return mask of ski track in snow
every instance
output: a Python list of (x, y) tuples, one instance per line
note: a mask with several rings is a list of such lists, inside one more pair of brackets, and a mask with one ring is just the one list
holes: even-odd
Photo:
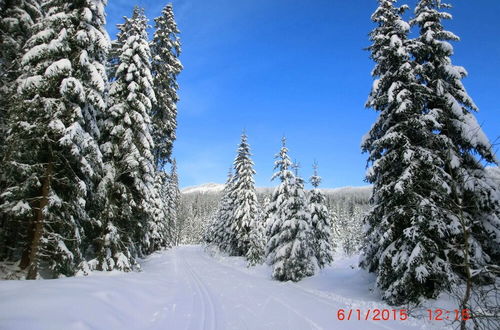
[[(299, 318), (309, 325), (311, 329), (323, 329), (312, 320), (301, 314), (300, 312), (289, 305), (282, 300), (272, 296), (269, 296), (265, 303), (270, 303), (273, 301), (279, 304), (289, 311), (289, 314), (295, 314)], [(206, 255), (196, 261), (199, 263), (203, 263), (205, 267), (197, 269), (207, 269), (207, 267), (210, 267), (210, 262), (217, 262), (214, 260), (206, 260), (207, 256)], [(259, 317), (259, 312), (247, 306), (243, 305), (238, 305), (238, 307), (243, 309), (248, 312), (255, 317)], [(238, 272), (240, 276), (249, 276), (236, 268), (217, 263), (221, 268), (227, 268), (233, 271)], [(252, 290), (259, 291), (262, 295), (262, 289), (258, 287), (252, 287)], [(196, 279), (195, 270), (194, 272), (192, 268), (190, 269)], [(206, 305), (213, 306), (211, 301)], [(241, 323), (246, 328), (247, 324)], [(263, 294), (269, 295), (269, 291)], [(211, 329), (206, 327), (203, 329)], [(228, 274), (224, 273), (220, 275)]]
[(216, 317), (217, 317), (215, 310), (214, 303), (211, 295), (206, 285), (200, 279), (187, 260), (187, 258), (182, 258), (185, 265), (186, 272), (191, 279), (191, 281), (194, 285), (195, 290), (197, 296), (201, 298), (201, 314), (200, 327), (197, 329), (202, 329), (213, 330), (217, 329)]
[(323, 290), (315, 289), (338, 279), (330, 278), (332, 273), (322, 274), (298, 283), (287, 282), (283, 283), (270, 279), (269, 268), (262, 266), (248, 269), (241, 258), (212, 257), (200, 246), (183, 246), (152, 255), (143, 262), (143, 271), (131, 273), (109, 272), (95, 272), (87, 277), (66, 278), (57, 280), (27, 281), (0, 281), (0, 330), (56, 330), (133, 329), (168, 330), (269, 329), (277, 330), (338, 329), (420, 329), (445, 328), (444, 324), (428, 322), (411, 318), (406, 321), (377, 321), (337, 320), (338, 309), (359, 309), (363, 311), (375, 308), (392, 308), (368, 295), (364, 296), (344, 294), (348, 292), (364, 290), (344, 284), (349, 291), (337, 292), (333, 289)]
[[(355, 304), (358, 307), (364, 303), (360, 301), (354, 302), (349, 299), (320, 295), (311, 290), (304, 288), (299, 285), (292, 282), (282, 283), (273, 281), (271, 284), (277, 284), (282, 288), (285, 284), (290, 289), (296, 290), (295, 294), (302, 295), (306, 295), (305, 299), (313, 300), (316, 306), (321, 305), (327, 305), (330, 309), (332, 314), (336, 315), (336, 312), (340, 309), (355, 309)], [(292, 307), (281, 299), (279, 299), (273, 296), (269, 296), (265, 303), (268, 303), (272, 300), (283, 306), (288, 310), (307, 323), (310, 329), (327, 329), (328, 327), (321, 326), (301, 313), (300, 310)], [(393, 327), (387, 326), (382, 322), (393, 322), (391, 321), (377, 321), (370, 320), (366, 321), (358, 321), (360, 322), (367, 322), (371, 323), (369, 328), (380, 329), (396, 329)], [(241, 278), (250, 277), (248, 273), (239, 268), (219, 263), (218, 266), (229, 269), (232, 271), (239, 273)], [(272, 290), (267, 291), (259, 287), (255, 287), (256, 290), (267, 292), (265, 294), (269, 295)], [(350, 327), (345, 323), (343, 329), (350, 329)], [(341, 321), (335, 320), (338, 322), (357, 322), (357, 321)], [(354, 329), (361, 327), (361, 325), (357, 325)], [(247, 282), (251, 282), (250, 278)], [(292, 326), (290, 329), (295, 327)]]

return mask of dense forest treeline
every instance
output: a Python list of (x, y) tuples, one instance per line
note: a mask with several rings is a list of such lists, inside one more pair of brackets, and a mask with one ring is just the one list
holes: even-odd
[[(367, 186), (365, 187), (347, 187), (332, 189), (320, 189), (324, 194), (326, 201), (326, 205), (332, 216), (332, 229), (339, 234), (334, 236), (335, 242), (339, 242), (339, 246), (345, 253), (350, 255), (359, 252), (360, 245), (363, 233), (361, 226), (363, 216), (369, 208), (369, 202), (371, 194), (371, 187)], [(181, 191), (178, 226), (179, 231), (177, 235), (178, 242), (185, 244), (198, 244), (203, 242), (203, 234), (209, 224), (217, 209), (218, 203), (222, 196), (223, 184), (211, 184), (197, 187), (192, 187)], [(271, 197), (273, 188), (256, 188), (256, 195), (260, 204), (263, 205), (266, 199)]]

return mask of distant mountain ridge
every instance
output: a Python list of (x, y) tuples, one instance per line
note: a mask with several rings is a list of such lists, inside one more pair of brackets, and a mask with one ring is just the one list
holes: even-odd
[[(226, 184), (214, 183), (208, 183), (195, 186), (190, 186), (182, 189), (181, 192), (183, 194), (216, 194), (222, 192)], [(366, 185), (368, 186), (350, 186), (334, 188), (323, 188), (319, 190), (323, 191), (326, 195), (346, 194), (353, 193), (351, 194), (362, 193), (371, 193), (372, 186)], [(271, 194), (275, 187), (257, 187), (256, 189), (257, 193), (266, 194)]]
[(181, 189), (181, 193), (184, 194), (200, 193), (201, 194), (218, 193), (222, 191), (224, 189), (225, 185), (226, 184), (212, 183), (207, 183), (195, 186), (191, 186)]

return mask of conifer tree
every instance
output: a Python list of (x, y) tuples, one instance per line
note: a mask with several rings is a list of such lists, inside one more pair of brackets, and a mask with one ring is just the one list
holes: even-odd
[(19, 77), (21, 73), (21, 56), (27, 40), (31, 37), (33, 26), (42, 16), (42, 11), (40, 5), (40, 1), (34, 0), (16, 0), (3, 3), (0, 12), (0, 163), (3, 158), (3, 151), (5, 144), (5, 137), (7, 133), (7, 125), (9, 109), (16, 105), (18, 100), (18, 96), (16, 92), (16, 81)]
[(217, 222), (217, 216), (216, 218), (217, 213), (217, 209), (210, 217), (208, 221), (207, 225), (202, 235), (203, 243), (207, 244), (208, 245), (212, 245), (214, 242), (215, 233)]
[(269, 231), (270, 235), (266, 251), (269, 263), (273, 266), (273, 278), (282, 281), (298, 281), (305, 277), (313, 275), (315, 270), (315, 263), (312, 245), (312, 236), (310, 218), (306, 202), (302, 179), (292, 173), (289, 168), (291, 163), (287, 153), (286, 141), (283, 137), (281, 152), (276, 155), (275, 168), (279, 171), (274, 174), (273, 178), (279, 177), (281, 182), (273, 194), (272, 205), (272, 223)]
[[(9, 114), (13, 113), (16, 107), (19, 111), (20, 95), (16, 92), (17, 85), (16, 81), (20, 76), (22, 72), (21, 67), (21, 60), (26, 41), (32, 36), (33, 26), (42, 16), (42, 12), (39, 1), (33, 0), (20, 0), (16, 1), (10, 1), (2, 3), (0, 10), (0, 168), (5, 169), (5, 156), (4, 151), (9, 149), (6, 146), (6, 137), (8, 133), (9, 125)], [(19, 249), (24, 238), (20, 235), (23, 231), (18, 220), (2, 214), (3, 210), (0, 208), (0, 259), (5, 260), (13, 261), (18, 257)], [(6, 187), (5, 171), (0, 170), (0, 191), (3, 191)]]
[(178, 58), (181, 52), (180, 40), (178, 36), (179, 32), (174, 17), (172, 5), (168, 4), (162, 11), (162, 16), (155, 18), (155, 33), (151, 44), (153, 87), (155, 93), (156, 101), (152, 104), (151, 115), (152, 126), (151, 130), (154, 146), (152, 150), (155, 167), (159, 174), (166, 177), (163, 198), (163, 202), (166, 207), (166, 235), (172, 237), (173, 229), (176, 225), (177, 211), (180, 195), (176, 170), (176, 165), (172, 164), (172, 172), (169, 178), (159, 172), (165, 171), (166, 164), (171, 161), (172, 150), (175, 137), (177, 109), (176, 104), (179, 99), (177, 95), (178, 84), (176, 80), (178, 74), (182, 71), (182, 66)]
[(152, 216), (147, 228), (148, 228), (148, 236), (149, 242), (146, 247), (145, 252), (149, 254), (167, 247), (169, 245), (170, 237), (170, 223), (168, 223), (169, 215), (169, 193), (168, 189), (170, 188), (169, 179), (166, 173), (162, 171), (156, 171), (154, 179), (154, 187), (151, 191), (151, 200), (153, 204), (151, 206)]
[[(268, 241), (273, 221), (272, 214), (273, 209), (271, 203), (271, 195), (266, 195), (264, 198), (262, 205), (263, 215), (264, 236), (266, 242)], [(266, 247), (265, 245), (265, 249), (264, 253), (267, 257)]]
[(248, 262), (248, 266), (253, 266), (264, 262), (266, 241), (265, 236), (265, 229), (263, 221), (262, 222), (263, 217), (259, 214), (260, 216), (254, 217), (253, 221), (250, 225), (249, 242), (248, 246), (248, 250), (245, 256)]
[(155, 26), (156, 30), (152, 42), (152, 70), (156, 100), (152, 108), (152, 135), (154, 143), (153, 155), (154, 154), (156, 168), (161, 169), (167, 162), (171, 161), (173, 143), (176, 137), (177, 118), (177, 109), (176, 104), (179, 99), (177, 93), (178, 86), (177, 81), (177, 77), (183, 68), (179, 58), (181, 51), (181, 44), (178, 36), (179, 32), (174, 17), (172, 4), (168, 4), (162, 11), (162, 15), (155, 19)]
[(233, 254), (241, 256), (245, 256), (248, 251), (250, 243), (250, 233), (252, 224), (257, 225), (260, 221), (260, 210), (256, 195), (253, 177), (255, 173), (253, 167), (253, 163), (251, 159), (250, 148), (247, 142), (247, 137), (244, 132), (241, 137), (241, 141), (237, 151), (237, 155), (234, 162), (234, 174), (232, 187), (233, 201), (233, 220), (231, 224), (231, 232), (234, 237), (232, 241), (236, 243), (232, 248)]
[[(291, 192), (291, 182), (293, 178), (293, 173), (289, 170), (292, 163), (288, 155), (288, 149), (286, 146), (286, 138), (282, 137), (282, 145), (279, 154), (275, 155), (274, 169), (278, 171), (272, 176), (272, 180), (278, 178), (280, 181), (279, 185), (273, 191), (270, 202), (266, 211), (266, 236), (268, 240), (266, 247), (266, 254), (267, 260), (271, 265), (275, 258), (276, 248), (278, 242), (276, 240), (279, 233), (281, 223), (285, 216), (284, 212), (286, 208), (285, 202), (290, 198)], [(274, 241), (270, 239), (275, 236), (277, 237)]]
[(5, 173), (9, 188), (3, 194), (2, 208), (11, 219), (20, 219), (19, 229), (25, 232), (24, 250), (20, 266), (28, 269), (27, 278), (33, 279), (38, 276), (42, 262), (55, 275), (72, 275), (83, 260), (82, 243), (84, 236), (83, 226), (91, 220), (89, 207), (86, 203), (93, 191), (102, 169), (101, 157), (97, 143), (95, 113), (105, 107), (104, 96), (106, 76), (102, 68), (108, 45), (108, 40), (104, 27), (104, 1), (81, 1), (70, 6), (66, 2), (58, 0), (43, 1), (44, 16), (33, 26), (32, 35), (26, 42), (24, 55), (21, 60), (22, 72), (17, 91), (21, 98), (19, 106), (9, 116), (11, 122), (6, 144), (16, 149), (7, 151)]
[(326, 199), (322, 192), (318, 189), (321, 179), (318, 175), (317, 170), (317, 164), (314, 164), (313, 169), (314, 169), (314, 173), (310, 180), (313, 188), (309, 194), (308, 203), (310, 211), (311, 223), (314, 240), (314, 253), (319, 267), (322, 268), (325, 266), (330, 264), (333, 260), (334, 245), (332, 235), (332, 223), (330, 214), (326, 206)]
[(232, 253), (232, 247), (236, 245), (233, 240), (233, 236), (231, 230), (231, 226), (233, 221), (234, 205), (233, 182), (234, 182), (232, 170), (230, 170), (228, 176), (218, 207), (214, 216), (215, 217), (212, 241), (220, 250), (230, 254)]
[(363, 140), (362, 150), (369, 153), (368, 161), (372, 166), (367, 173), (367, 181), (373, 184), (372, 207), (365, 220), (367, 230), (361, 261), (361, 266), (377, 274), (377, 286), (383, 290), (385, 300), (393, 304), (400, 304), (419, 301), (422, 297), (433, 298), (454, 279), (447, 258), (447, 230), (446, 211), (442, 207), (442, 201), (446, 193), (446, 176), (443, 170), (443, 161), (435, 150), (436, 138), (433, 133), (437, 126), (435, 119), (430, 115), (421, 112), (425, 87), (417, 82), (416, 73), (420, 68), (411, 59), (409, 48), (414, 45), (408, 40), (409, 26), (400, 16), (408, 7), (394, 7), (395, 0), (379, 0), (379, 6), (371, 18), (378, 26), (369, 34), (373, 43), (369, 50), (376, 65), (372, 73), (376, 78), (367, 105), (379, 112), (379, 117)]
[(125, 18), (125, 23), (118, 25), (119, 31), (117, 41), (120, 50), (116, 72), (109, 94), (111, 104), (101, 117), (101, 149), (106, 161), (106, 177), (101, 184), (107, 192), (106, 212), (103, 216), (104, 224), (100, 239), (101, 244), (97, 252), (97, 268), (102, 269), (113, 269), (130, 270), (135, 262), (134, 258), (150, 250), (149, 228), (154, 225), (154, 171), (152, 149), (153, 143), (150, 130), (151, 122), (149, 113), (155, 99), (150, 68), (151, 56), (147, 33), (147, 21), (142, 8), (134, 7), (132, 18)]
[[(420, 68), (418, 75), (420, 83), (427, 87), (424, 97), (422, 112), (436, 120), (437, 147), (444, 162), (444, 168), (446, 172), (447, 191), (449, 198), (443, 201), (443, 208), (447, 209), (447, 230), (457, 246), (459, 250), (450, 248), (450, 257), (456, 271), (463, 276), (465, 271), (463, 266), (465, 262), (464, 245), (468, 245), (467, 251), (468, 263), (471, 268), (477, 269), (491, 263), (497, 265), (500, 261), (500, 203), (496, 197), (500, 190), (500, 186), (490, 180), (485, 170), (484, 163), (498, 164), (489, 141), (473, 114), (478, 109), (465, 89), (462, 80), (468, 74), (464, 68), (452, 64), (453, 46), (448, 42), (460, 40), (457, 36), (444, 28), (442, 21), (453, 17), (444, 10), (451, 7), (440, 0), (420, 0), (415, 10), (415, 17), (411, 23), (419, 28), (419, 35), (414, 42), (413, 55)], [(468, 238), (466, 243), (462, 234), (466, 229)]]
[[(105, 8), (107, 0), (94, 1), (86, 0), (73, 7), (73, 18), (76, 23), (76, 30), (72, 38), (73, 46), (78, 49), (73, 60), (75, 71), (75, 75), (82, 83), (84, 92), (86, 96), (86, 101), (81, 108), (84, 123), (83, 128), (90, 136), (86, 142), (86, 147), (92, 150), (90, 154), (93, 158), (90, 164), (94, 169), (94, 175), (85, 175), (84, 180), (87, 187), (86, 202), (85, 206), (87, 211), (88, 221), (83, 222), (83, 228), (86, 234), (82, 242), (82, 251), (94, 251), (94, 239), (99, 231), (99, 227), (102, 223), (100, 219), (107, 196), (98, 189), (104, 175), (104, 165), (99, 146), (100, 132), (98, 125), (98, 116), (107, 109), (108, 78), (106, 72), (106, 60), (110, 47), (109, 36), (105, 28), (106, 21), (105, 16)], [(84, 261), (79, 268), (84, 270), (87, 266)], [(85, 260), (94, 256), (85, 254)], [(65, 7), (68, 4), (63, 2)]]

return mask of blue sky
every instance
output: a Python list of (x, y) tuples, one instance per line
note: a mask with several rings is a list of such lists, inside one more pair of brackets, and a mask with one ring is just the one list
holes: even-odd
[[(257, 186), (271, 186), (270, 178), (273, 171), (273, 157), (279, 150), (281, 136), (286, 135), (291, 157), (301, 164), (300, 174), (307, 179), (311, 174), (311, 164), (317, 160), (324, 187), (355, 186), (364, 184), (366, 157), (359, 149), (361, 137), (368, 131), (376, 116), (375, 111), (363, 108), (373, 81), (370, 75), (373, 64), (364, 48), (369, 46), (368, 34), (374, 26), (369, 19), (378, 2), (374, 0), (313, 0), (309, 1), (283, 0), (173, 0), (176, 19), (181, 31), (182, 53), (181, 60), (185, 68), (179, 77), (180, 93), (177, 140), (173, 151), (178, 162), (181, 187), (211, 182), (223, 182), (232, 163), (242, 130), (247, 130), (257, 173), (255, 178)], [(445, 23), (447, 28), (462, 38), (456, 44), (452, 63), (465, 67), (470, 74), (464, 81), (467, 90), (480, 109), (477, 117), (490, 140), (496, 140), (498, 154), (500, 139), (500, 44), (498, 40), (500, 0), (454, 0), (452, 12), (454, 19)], [(115, 25), (122, 22), (122, 16), (129, 16), (135, 4), (144, 7), (151, 24), (166, 2), (152, 1), (109, 0), (107, 9), (108, 31), (113, 39), (116, 33)], [(415, 0), (399, 1), (414, 7)]]

